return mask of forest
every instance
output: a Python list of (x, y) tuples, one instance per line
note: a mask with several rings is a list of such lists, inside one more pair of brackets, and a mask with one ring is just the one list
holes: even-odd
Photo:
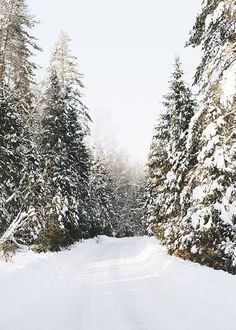
[(115, 151), (108, 152), (100, 146), (89, 143), (91, 117), (83, 92), (83, 75), (79, 70), (77, 59), (71, 52), (69, 35), (62, 31), (52, 51), (45, 81), (37, 82), (36, 75), (38, 64), (33, 61), (33, 55), (42, 51), (32, 33), (36, 23), (24, 0), (0, 0), (0, 196), (0, 249), (5, 259), (9, 261), (16, 251), (27, 248), (36, 252), (59, 251), (82, 240), (104, 235), (117, 238), (150, 235), (154, 235), (167, 249), (170, 254), (235, 274), (236, 268), (236, 126), (235, 118), (236, 106), (236, 8), (234, 0), (210, 0), (204, 1), (185, 46), (201, 48), (201, 59), (192, 82), (194, 89), (185, 82), (183, 65), (180, 58), (176, 57), (168, 91), (163, 97), (161, 113), (157, 111), (157, 121), (145, 169), (130, 164), (122, 153)]
[(70, 37), (62, 31), (52, 53), (45, 81), (39, 83), (34, 76), (38, 65), (32, 61), (33, 55), (41, 50), (31, 32), (36, 22), (29, 12), (24, 0), (2, 0), (0, 4), (0, 105), (1, 113), (0, 122), (1, 126), (0, 139), (0, 186), (0, 244), (2, 253), (7, 259), (18, 249), (28, 247), (38, 252), (58, 251), (80, 240), (102, 235), (119, 237), (141, 235), (146, 231), (142, 221), (144, 200), (144, 176), (138, 168), (127, 163), (126, 157), (118, 152), (105, 152), (100, 145), (89, 145), (88, 140), (92, 119), (83, 99), (83, 75), (79, 72), (77, 60), (70, 50)]

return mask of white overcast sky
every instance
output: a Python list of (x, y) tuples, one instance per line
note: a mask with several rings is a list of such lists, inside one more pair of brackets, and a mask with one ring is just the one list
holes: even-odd
[(84, 74), (85, 96), (84, 101), (88, 106), (102, 137), (107, 136), (116, 141), (134, 160), (145, 161), (147, 156), (155, 122), (161, 107), (162, 95), (166, 93), (175, 55), (179, 53), (183, 62), (187, 80), (190, 81), (199, 58), (199, 50), (185, 49), (184, 45), (201, 4), (201, 0), (41, 0), (28, 0), (30, 11), (41, 23), (34, 29), (34, 34), (39, 40), (39, 44), (43, 49), (43, 53), (37, 57), (37, 61), (43, 68), (47, 67), (51, 51), (61, 30), (67, 32), (72, 40), (71, 45), (74, 55), (78, 57), (80, 71)]

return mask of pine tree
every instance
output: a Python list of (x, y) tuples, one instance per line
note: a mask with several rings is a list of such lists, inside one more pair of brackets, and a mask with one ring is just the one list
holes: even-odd
[(114, 195), (112, 190), (111, 179), (104, 156), (100, 155), (95, 155), (92, 163), (89, 184), (89, 206), (88, 211), (90, 215), (90, 231), (91, 237), (102, 235), (113, 236), (113, 226), (115, 214), (114, 207)]
[(147, 223), (148, 231), (153, 231), (155, 224), (155, 231), (157, 234), (157, 229), (158, 227), (158, 237), (163, 237), (162, 222), (165, 221), (164, 215), (162, 213), (162, 207), (165, 202), (165, 191), (166, 187), (165, 183), (167, 174), (171, 167), (168, 160), (168, 154), (166, 146), (168, 145), (170, 137), (170, 131), (169, 133), (170, 123), (170, 114), (167, 109), (166, 113), (162, 113), (159, 117), (156, 125), (154, 130), (154, 134), (149, 154), (147, 169), (147, 201), (146, 205), (147, 209)]
[(235, 53), (235, 0), (207, 0), (203, 2), (201, 11), (196, 18), (196, 22), (191, 32), (189, 40), (187, 43), (188, 46), (196, 47), (200, 46), (203, 51), (202, 59), (196, 71), (194, 82), (200, 84), (200, 86), (207, 93), (207, 89), (220, 79), (222, 73), (230, 67), (235, 61), (236, 56)]
[[(71, 62), (68, 48), (64, 54), (65, 57), (60, 58), (63, 64), (63, 71), (60, 71), (61, 66), (58, 67), (51, 64), (48, 85), (45, 95), (45, 100), (44, 113), (42, 123), (42, 131), (40, 140), (41, 152), (45, 160), (43, 167), (47, 190), (47, 200), (48, 198), (45, 232), (42, 236), (41, 241), (50, 234), (48, 232), (56, 227), (55, 234), (59, 235), (60, 241), (53, 249), (58, 249), (60, 245), (67, 245), (76, 240), (83, 238), (89, 237), (89, 218), (87, 212), (88, 187), (89, 165), (90, 167), (89, 153), (85, 141), (86, 133), (87, 135), (88, 119), (87, 109), (82, 103), (81, 99), (79, 73), (75, 75), (77, 69), (75, 62)], [(64, 33), (57, 47), (68, 47), (68, 43), (64, 43)], [(65, 63), (70, 63), (69, 67), (72, 71), (66, 69)], [(58, 60), (53, 57), (52, 64)]]
[(189, 201), (187, 210), (182, 222), (180, 230), (181, 234), (176, 243), (177, 250), (187, 253), (190, 258), (217, 268), (221, 268), (235, 273), (235, 232), (236, 189), (235, 180), (236, 170), (235, 147), (235, 113), (236, 109), (235, 92), (236, 58), (235, 51), (236, 43), (235, 20), (236, 8), (235, 1), (230, 0), (222, 1), (207, 0), (203, 5), (202, 10), (198, 17), (190, 38), (189, 44), (194, 47), (201, 45), (203, 52), (203, 57), (195, 76), (195, 82), (199, 84), (200, 89), (201, 101), (192, 121), (188, 142), (188, 150), (194, 150), (197, 161), (187, 176), (188, 185), (183, 192), (183, 198)]
[(83, 104), (82, 99), (83, 96), (81, 91), (84, 87), (82, 80), (83, 76), (79, 71), (77, 62), (77, 58), (71, 54), (70, 47), (70, 43), (71, 39), (69, 37), (66, 33), (62, 31), (59, 36), (59, 39), (54, 48), (51, 59), (50, 67), (52, 71), (57, 72), (57, 74), (60, 84), (63, 88), (70, 88), (70, 93), (74, 94), (71, 100), (74, 99), (77, 107), (77, 111), (79, 118), (80, 124), (84, 134), (87, 135), (89, 132), (89, 128), (88, 124), (91, 120), (90, 116), (89, 116), (87, 107)]
[(136, 236), (141, 236), (146, 234), (146, 227), (144, 222), (145, 204), (145, 188), (146, 188), (144, 176), (143, 169), (135, 168), (131, 168), (128, 178), (128, 185), (125, 186), (126, 190), (125, 198), (124, 199), (125, 203), (123, 205), (122, 212), (122, 216), (124, 220), (122, 225), (120, 231), (121, 236), (129, 237)]
[(181, 192), (188, 183), (186, 180), (186, 176), (196, 160), (195, 160), (194, 155), (187, 151), (187, 139), (189, 130), (190, 122), (193, 116), (196, 102), (189, 87), (186, 84), (183, 79), (184, 74), (181, 68), (181, 62), (177, 57), (175, 63), (175, 68), (170, 85), (170, 93), (164, 96), (165, 100), (163, 104), (171, 115), (170, 132), (169, 144), (167, 146), (168, 159), (170, 167), (170, 169), (166, 176), (165, 186), (166, 185), (165, 203), (163, 205), (163, 210), (164, 216), (167, 220), (167, 226), (165, 229), (165, 244), (167, 244), (170, 251), (176, 247), (173, 244), (177, 235), (178, 235), (179, 224), (185, 212), (183, 201), (181, 197)]
[(35, 65), (31, 60), (32, 55), (34, 50), (39, 50), (39, 49), (35, 42), (35, 38), (30, 35), (28, 31), (34, 27), (35, 23), (34, 19), (29, 15), (27, 6), (24, 0), (0, 0), (0, 7), (1, 16), (0, 25), (0, 80), (4, 80), (11, 89), (17, 96), (19, 102), (18, 107), (22, 106), (26, 112), (28, 109), (28, 103), (30, 103), (31, 96), (31, 90), (30, 88), (33, 81)]
[(15, 103), (11, 96), (9, 87), (2, 82), (0, 90), (0, 120), (1, 124), (0, 141), (1, 154), (0, 159), (0, 166), (1, 204), (1, 212), (0, 231), (1, 235), (5, 232), (15, 217), (17, 217), (18, 210), (17, 203), (18, 205), (20, 177), (19, 174), (22, 170), (24, 166), (22, 145), (22, 141), (24, 132), (24, 126), (21, 115), (15, 107)]
[(114, 200), (113, 204), (115, 215), (113, 224), (114, 234), (117, 237), (125, 237), (139, 235), (145, 231), (143, 222), (142, 220), (144, 211), (143, 207), (145, 202), (138, 194), (143, 193), (142, 189), (144, 189), (142, 181), (142, 171), (138, 171), (136, 167), (129, 164), (127, 157), (121, 152), (118, 153), (114, 152), (108, 156), (108, 161), (109, 165), (108, 169), (111, 177), (111, 189), (114, 195)]
[(29, 182), (35, 174), (33, 172), (35, 159), (34, 159), (27, 118), (32, 108), (32, 101), (31, 84), (33, 80), (35, 65), (31, 61), (32, 51), (38, 48), (34, 42), (34, 38), (29, 35), (28, 30), (35, 24), (32, 18), (28, 13), (24, 0), (0, 0), (0, 7), (1, 14), (0, 25), (0, 74), (1, 96), (1, 146), (2, 150), (1, 159), (1, 204), (5, 214), (3, 218), (1, 216), (1, 244), (13, 241), (17, 245), (15, 234), (32, 218), (34, 211), (30, 201), (29, 194), (31, 183)]
[(179, 222), (183, 213), (180, 194), (186, 183), (185, 177), (192, 165), (193, 159), (187, 151), (186, 143), (187, 139), (190, 122), (194, 112), (195, 101), (190, 90), (183, 80), (183, 72), (181, 69), (181, 64), (178, 57), (175, 62), (175, 69), (170, 82), (170, 92), (164, 98), (163, 104), (166, 110), (161, 116), (157, 125), (150, 153), (148, 168), (148, 183), (150, 195), (148, 205), (149, 222), (154, 225), (153, 229), (157, 236), (167, 245), (171, 251), (172, 245), (178, 233)]

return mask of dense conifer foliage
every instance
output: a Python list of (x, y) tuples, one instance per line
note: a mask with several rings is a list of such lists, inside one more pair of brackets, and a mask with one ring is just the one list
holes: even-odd
[(170, 252), (208, 265), (235, 273), (236, 269), (235, 248), (235, 212), (236, 208), (235, 193), (235, 124), (236, 60), (235, 51), (236, 41), (235, 20), (236, 8), (235, 1), (230, 0), (224, 1), (207, 0), (203, 2), (202, 9), (192, 30), (188, 44), (194, 47), (201, 46), (203, 54), (201, 62), (197, 69), (194, 80), (199, 90), (197, 107), (191, 97), (187, 101), (187, 116), (181, 133), (179, 124), (181, 116), (178, 115), (183, 107), (175, 98), (174, 107), (169, 107), (170, 96), (167, 97), (166, 110), (160, 119), (157, 126), (151, 149), (148, 167), (148, 176), (150, 195), (148, 206), (150, 223), (154, 224), (153, 229), (156, 234), (167, 246)]
[(203, 6), (202, 11), (197, 18), (197, 22), (193, 29), (189, 43), (193, 46), (201, 45), (203, 50), (203, 57), (195, 76), (195, 81), (199, 83), (201, 100), (192, 122), (195, 132), (191, 130), (189, 136), (189, 148), (199, 145), (196, 151), (197, 163), (188, 175), (189, 185), (185, 188), (184, 197), (189, 195), (190, 203), (183, 221), (184, 238), (178, 239), (177, 246), (181, 249), (186, 249), (191, 252), (193, 259), (212, 265), (217, 268), (222, 268), (235, 273), (235, 208), (236, 204), (235, 195), (235, 172), (236, 168), (235, 157), (235, 111), (236, 107), (235, 98), (235, 91), (236, 60), (235, 51), (236, 39), (235, 22), (236, 6), (234, 1), (207, 1)]
[(32, 55), (40, 50), (30, 32), (35, 24), (24, 0), (0, 0), (0, 249), (6, 256), (23, 246), (39, 251), (57, 251), (79, 240), (101, 235), (120, 237), (143, 235), (152, 232), (166, 245), (170, 253), (231, 272), (236, 274), (236, 131), (235, 127), (236, 97), (236, 33), (235, 29), (236, 5), (234, 0), (203, 0), (201, 11), (198, 15), (186, 46), (201, 47), (202, 57), (194, 77), (195, 88), (198, 92), (195, 97), (185, 81), (180, 58), (176, 58), (168, 92), (163, 98), (163, 106), (155, 127), (147, 167), (147, 181), (144, 177), (143, 169), (131, 164), (127, 158), (112, 145), (111, 150), (94, 147), (89, 141), (91, 119), (88, 109), (84, 103), (82, 75), (78, 66), (77, 58), (71, 53), (69, 36), (62, 31), (53, 51), (43, 87), (39, 94), (35, 76), (36, 64), (32, 62)]
[(104, 235), (111, 236), (115, 235), (114, 234), (113, 228), (116, 214), (115, 213), (114, 205), (115, 197), (112, 189), (111, 178), (106, 160), (103, 155), (95, 155), (92, 161), (91, 171), (89, 183), (89, 205), (88, 210), (90, 217), (90, 226), (91, 236)]
[(32, 96), (31, 85), (33, 81), (35, 65), (31, 60), (32, 52), (38, 49), (33, 37), (28, 32), (29, 28), (34, 27), (34, 21), (28, 13), (27, 8), (24, 1), (16, 0), (1, 0), (0, 5), (1, 16), (0, 23), (0, 59), (1, 111), (1, 203), (1, 237), (2, 244), (6, 243), (19, 245), (24, 239), (22, 234), (22, 240), (16, 241), (15, 234), (23, 229), (28, 221), (32, 220), (34, 213), (34, 209), (30, 202), (29, 196), (34, 189), (31, 185), (37, 175), (34, 171), (37, 167), (35, 158), (36, 154), (30, 135), (28, 121), (32, 108)]
[(59, 228), (65, 230), (65, 235), (69, 236), (72, 241), (88, 236), (87, 229), (87, 225), (88, 217), (86, 209), (86, 201), (88, 197), (89, 155), (88, 149), (84, 140), (86, 136), (84, 118), (88, 118), (87, 111), (81, 100), (81, 94), (80, 90), (81, 84), (79, 79), (80, 75), (77, 70), (75, 60), (70, 54), (68, 42), (69, 38), (63, 33), (55, 49), (61, 49), (60, 54), (54, 52), (49, 72), (49, 76), (44, 97), (44, 108), (39, 142), (41, 153), (44, 159), (43, 166), (44, 173), (48, 190), (47, 216), (46, 223), (47, 223), (46, 232), (51, 221), (56, 223)]
[(191, 165), (191, 159), (186, 147), (186, 143), (190, 121), (193, 115), (195, 105), (195, 101), (190, 90), (183, 80), (183, 73), (179, 57), (175, 62), (175, 66), (170, 83), (170, 90), (168, 94), (164, 96), (163, 106), (164, 110), (160, 117), (156, 126), (150, 153), (148, 167), (148, 183), (149, 187), (148, 214), (150, 225), (154, 225), (156, 233), (167, 243), (172, 244), (175, 237), (182, 211), (182, 203), (180, 194), (186, 183), (186, 174)]
[[(99, 235), (118, 236), (119, 221), (124, 221), (119, 214), (118, 203), (128, 198), (128, 192), (117, 200), (117, 186), (108, 166), (108, 161), (94, 155), (87, 141), (91, 119), (87, 108), (83, 102), (83, 75), (79, 72), (76, 58), (71, 54), (68, 35), (62, 31), (52, 54), (44, 90), (37, 94), (35, 85), (34, 74), (36, 66), (31, 60), (34, 51), (39, 49), (30, 33), (35, 23), (24, 0), (0, 0), (0, 122), (1, 126), (0, 137), (0, 246), (3, 253), (7, 254), (22, 246), (29, 246), (38, 251), (59, 250), (78, 240)], [(131, 210), (131, 201), (126, 213), (132, 212), (135, 217), (136, 213)], [(133, 228), (128, 231), (133, 235), (138, 232)], [(135, 203), (136, 195), (132, 195), (132, 202)]]

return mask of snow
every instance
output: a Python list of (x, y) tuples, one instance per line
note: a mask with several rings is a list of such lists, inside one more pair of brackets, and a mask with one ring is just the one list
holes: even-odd
[(198, 251), (197, 247), (194, 245), (191, 249), (191, 253), (196, 254)]
[(232, 104), (234, 98), (236, 93), (236, 61), (234, 61), (230, 67), (226, 70), (224, 71), (222, 80), (221, 85), (221, 86), (223, 93), (221, 97), (221, 103), (226, 107), (230, 104)]
[[(206, 167), (212, 167), (213, 164), (216, 167), (220, 170), (225, 170), (226, 166), (225, 161), (224, 151), (222, 147), (218, 145), (222, 142), (220, 141), (220, 137), (217, 133), (217, 125), (214, 123), (209, 123), (203, 132), (203, 137), (207, 140), (207, 144), (202, 149), (198, 156), (198, 161), (203, 162)], [(206, 154), (207, 156), (211, 150), (215, 150), (212, 156), (206, 158)], [(221, 118), (218, 122), (218, 124), (223, 123)]]
[(192, 196), (194, 200), (203, 200), (203, 199), (206, 194), (205, 187), (203, 186), (199, 186), (195, 187), (192, 193)]
[(32, 252), (19, 252), (11, 263), (0, 262), (0, 330), (6, 330), (146, 330), (235, 330), (236, 318), (235, 310), (236, 306), (236, 277), (222, 271), (218, 271), (167, 255), (165, 249), (153, 238), (146, 237), (117, 239), (102, 237), (99, 244), (95, 239), (76, 244), (71, 250), (56, 253), (36, 254)]
[(215, 150), (213, 157), (213, 163), (217, 168), (221, 170), (225, 170), (226, 166), (225, 161), (224, 152), (223, 148), (219, 147)]
[(216, 135), (217, 127), (215, 123), (210, 123), (206, 128), (203, 133), (203, 136), (204, 134), (207, 140), (208, 140), (215, 136)]
[(201, 210), (200, 210), (196, 211), (196, 212), (192, 214), (191, 219), (191, 223), (194, 229), (197, 229), (198, 226), (200, 226), (200, 228), (203, 228), (204, 224), (204, 219), (202, 219), (201, 214), (202, 213)]
[(234, 187), (233, 185), (228, 187), (222, 199), (222, 203), (217, 202), (214, 204), (214, 208), (219, 211), (222, 221), (226, 224), (232, 225), (233, 224), (233, 220), (236, 213), (236, 203), (234, 199)]
[(176, 180), (176, 175), (173, 171), (169, 171), (166, 176), (166, 180), (168, 184), (169, 183)]
[[(208, 15), (206, 19), (206, 29), (208, 29), (210, 25), (211, 24), (215, 23), (221, 16), (223, 14), (225, 7), (224, 1), (221, 1), (218, 5), (217, 7), (212, 14)], [(203, 8), (207, 5), (207, 1), (205, 4), (203, 2)]]

